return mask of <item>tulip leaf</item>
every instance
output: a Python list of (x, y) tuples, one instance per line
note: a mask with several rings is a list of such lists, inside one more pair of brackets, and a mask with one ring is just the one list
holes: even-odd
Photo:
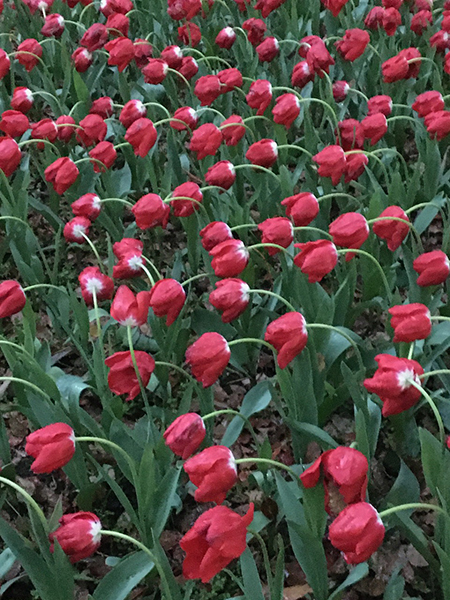
[(90, 98), (90, 94), (89, 90), (87, 86), (84, 82), (80, 74), (74, 69), (73, 69), (72, 73), (72, 77), (75, 89), (76, 94), (78, 101), (83, 102), (87, 102)]
[(349, 574), (342, 584), (329, 596), (328, 600), (338, 600), (341, 592), (353, 585), (368, 575), (369, 570), (367, 562), (364, 562), (359, 564), (352, 568)]
[(240, 562), (246, 600), (264, 600), (264, 595), (258, 570), (252, 553), (248, 547), (246, 549), (240, 558)]
[(399, 574), (401, 567), (397, 567), (393, 572), (385, 589), (383, 600), (400, 600), (403, 596), (404, 589), (405, 585), (405, 581), (403, 577)]
[[(403, 460), (401, 460), (400, 469), (396, 480), (385, 498), (385, 499), (388, 504), (393, 506), (412, 502), (419, 502), (420, 498), (420, 486), (415, 476), (405, 463)], [(406, 515), (411, 514), (412, 510), (410, 512), (405, 511)]]
[(127, 556), (118, 562), (116, 566), (105, 576), (95, 590), (92, 596), (93, 600), (125, 600), (130, 593), (139, 582), (154, 568), (155, 564), (145, 552), (141, 551)]

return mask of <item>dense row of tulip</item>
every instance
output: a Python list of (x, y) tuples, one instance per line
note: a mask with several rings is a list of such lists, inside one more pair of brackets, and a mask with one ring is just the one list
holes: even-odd
[[(450, 557), (447, 508), (450, 488), (439, 480), (449, 463), (448, 419), (437, 377), (445, 388), (448, 312), (445, 305), (449, 279), (446, 156), (450, 123), (445, 90), (450, 72), (450, 2), (434, 9), (432, 0), (384, 0), (364, 13), (346, 0), (328, 0), (298, 9), (292, 0), (207, 0), (161, 0), (151, 7), (129, 0), (76, 1), (18, 0), (19, 5), (0, 5), (6, 23), (13, 25), (15, 13), (30, 20), (30, 38), (14, 27), (0, 52), (0, 79), (3, 92), (0, 131), (1, 214), (15, 267), (0, 284), (0, 317), (6, 322), (0, 344), (12, 373), (0, 378), (13, 383), (32, 430), (24, 446), (37, 476), (63, 468), (78, 489), (87, 482), (78, 474), (91, 444), (99, 444), (114, 455), (114, 479), (99, 469), (99, 478), (114, 492), (133, 526), (132, 536), (103, 527), (102, 506), (86, 505), (49, 523), (36, 502), (4, 471), (1, 482), (23, 496), (41, 523), (34, 531), (39, 552), (56, 572), (64, 559), (58, 548), (74, 563), (94, 555), (106, 535), (134, 544), (151, 562), (141, 578), (156, 566), (166, 600), (182, 599), (158, 539), (174, 508), (191, 491), (197, 503), (214, 503), (180, 537), (184, 578), (207, 582), (240, 556), (246, 598), (253, 600), (245, 572), (248, 535), (262, 541), (259, 506), (237, 507), (232, 493), (241, 480), (238, 466), (249, 463), (261, 470), (255, 482), (275, 498), (287, 522), (292, 548), (318, 600), (328, 599), (324, 537), (351, 566), (365, 563), (380, 547), (391, 526), (390, 514), (419, 508), (436, 510), (443, 535), (438, 530), (430, 553), (408, 516), (405, 534), (437, 571), (447, 600)], [(277, 462), (252, 428), (251, 411), (216, 410), (212, 391), (219, 382), (226, 390), (231, 369), (259, 381), (248, 394), (270, 381), (273, 406), (291, 432), (295, 465)], [(28, 343), (32, 306), (49, 314), (55, 334), (62, 331), (85, 364), (76, 385), (88, 383), (103, 404), (99, 423), (85, 409), (62, 400), (64, 386), (38, 363), (39, 340)], [(389, 416), (395, 430), (392, 444), (400, 458), (417, 456), (404, 439), (420, 440), (424, 476), (437, 503), (420, 503), (418, 494), (390, 497), (387, 505), (370, 486), (372, 461)], [(24, 259), (16, 244), (19, 226), (30, 228), (29, 207), (43, 215), (69, 246), (56, 247), (52, 276), (33, 279), (33, 258)], [(354, 442), (346, 447), (322, 429), (328, 418), (351, 398), (355, 422)], [(58, 589), (43, 591), (38, 575), (6, 525), (0, 525), (0, 534), (22, 563), (43, 600), (52, 600)], [(364, 340), (354, 331), (357, 316), (367, 308), (386, 326), (385, 338)], [(242, 456), (229, 448), (236, 419), (252, 433), (256, 457)], [(78, 280), (81, 303), (57, 272), (60, 252), (76, 253), (76, 264), (69, 267), (71, 281)], [(264, 545), (265, 580), (274, 598), (282, 598), (283, 565), (277, 561), (276, 589)], [(416, 426), (414, 417), (424, 404), (434, 417), (437, 438)], [(234, 416), (222, 443), (207, 422), (227, 413)], [(58, 45), (74, 67), (67, 86), (56, 68)], [(442, 244), (428, 244), (427, 229), (436, 215), (444, 222)], [(45, 199), (29, 199), (22, 179), (29, 170)], [(302, 464), (310, 441), (318, 442), (322, 451), (309, 466)], [(131, 406), (139, 412), (134, 429), (123, 424), (122, 416)], [(135, 496), (130, 500), (121, 486), (124, 480), (132, 484)], [(368, 571), (354, 571), (345, 586), (362, 578)], [(169, 240), (173, 260), (163, 256), (163, 240)], [(175, 393), (167, 372), (181, 376)], [(121, 563), (106, 577), (122, 579)], [(33, 236), (33, 254), (46, 255)], [(130, 582), (141, 570), (130, 561)], [(255, 353), (239, 351), (252, 345), (262, 347)], [(125, 586), (116, 599), (125, 598), (132, 589)], [(196, 283), (206, 278), (207, 294)], [(274, 473), (285, 470), (292, 482)], [(26, 378), (26, 368), (39, 379)]]

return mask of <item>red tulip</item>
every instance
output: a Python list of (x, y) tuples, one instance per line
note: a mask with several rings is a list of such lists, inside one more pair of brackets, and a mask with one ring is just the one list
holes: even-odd
[(83, 236), (88, 236), (89, 232), (89, 228), (91, 224), (91, 221), (85, 217), (79, 216), (81, 217), (75, 217), (66, 223), (63, 230), (63, 235), (67, 242), (78, 243), (85, 243), (85, 237)]
[(337, 17), (340, 12), (345, 5), (348, 1), (349, 0), (322, 0), (323, 4), (331, 11), (334, 17)]
[[(288, 248), (293, 241), (293, 227), (291, 221), (285, 217), (275, 217), (267, 219), (258, 225), (258, 230), (262, 231), (262, 243), (276, 244), (284, 248)], [(281, 251), (277, 248), (268, 246), (267, 250), (270, 256), (273, 256)]]
[(152, 56), (153, 50), (152, 46), (148, 40), (140, 38), (136, 38), (134, 42), (134, 58), (137, 66), (141, 69), (145, 67)]
[[(181, 107), (175, 111), (173, 116), (174, 120), (169, 122), (170, 127), (178, 131), (182, 131), (188, 128), (192, 131), (197, 127), (198, 121), (198, 114), (193, 108), (189, 107)], [(178, 121), (181, 121), (186, 124), (184, 125)]]
[(4, 78), (8, 73), (10, 69), (10, 59), (7, 53), (2, 49), (0, 49), (0, 80)]
[[(93, 149), (89, 151), (89, 155), (93, 160), (91, 161), (93, 165), (94, 172), (98, 173), (103, 172), (111, 167), (114, 163), (117, 157), (117, 153), (112, 143), (104, 141), (96, 145)], [(104, 166), (100, 165), (97, 161), (100, 161)]]
[(302, 273), (306, 274), (310, 283), (320, 282), (326, 274), (330, 273), (335, 267), (338, 261), (338, 256), (336, 247), (330, 240), (317, 240), (309, 242), (294, 244), (294, 247), (300, 249), (300, 253), (295, 256), (294, 263), (301, 269)]
[(224, 161), (220, 161), (209, 168), (205, 176), (205, 180), (207, 184), (217, 186), (227, 190), (232, 186), (236, 178), (236, 172), (232, 163), (225, 160)]
[(382, 16), (381, 25), (385, 31), (388, 36), (393, 36), (402, 22), (401, 15), (397, 9), (393, 7), (391, 7), (384, 10)]
[(119, 242), (115, 242), (113, 245), (113, 253), (119, 260), (128, 255), (132, 253), (142, 254), (143, 250), (143, 242), (139, 240), (132, 238), (124, 238)]
[(441, 30), (437, 32), (430, 38), (429, 43), (432, 48), (436, 48), (437, 52), (443, 53), (450, 48), (450, 36), (445, 30)]
[(262, 42), (265, 34), (267, 30), (267, 26), (263, 20), (255, 18), (250, 18), (243, 22), (242, 27), (247, 32), (247, 36), (250, 43), (254, 46), (256, 46)]
[(441, 93), (437, 91), (427, 91), (417, 96), (413, 104), (412, 105), (412, 109), (417, 112), (418, 116), (422, 118), (433, 112), (443, 111), (445, 108), (445, 103)]
[(386, 217), (394, 217), (409, 222), (409, 219), (406, 213), (398, 206), (390, 206), (383, 211), (380, 215), (381, 220), (376, 220), (373, 225), (373, 232), (379, 237), (386, 240), (389, 250), (394, 251), (398, 248), (409, 233), (409, 227), (407, 224), (400, 221), (384, 219)]
[(322, 177), (330, 177), (333, 185), (337, 185), (345, 171), (346, 163), (346, 159), (344, 151), (339, 145), (331, 145), (326, 147), (312, 158), (319, 165), (318, 174)]
[(282, 200), (281, 204), (286, 207), (286, 216), (292, 219), (296, 227), (307, 226), (315, 219), (319, 212), (319, 204), (317, 198), (312, 193), (306, 192), (302, 192), (300, 193)]
[(409, 409), (418, 402), (421, 396), (421, 392), (411, 384), (411, 381), (420, 384), (419, 376), (424, 373), (423, 369), (420, 364), (413, 360), (402, 358), (398, 358), (388, 354), (380, 354), (375, 357), (375, 360), (378, 364), (378, 368), (373, 377), (364, 380), (364, 386), (370, 393), (374, 393), (379, 396), (383, 404), (382, 414), (386, 417), (392, 415), (398, 414)]
[[(201, 203), (203, 199), (203, 195), (198, 184), (191, 182), (186, 182), (175, 188), (176, 189), (172, 192), (170, 204), (174, 211), (174, 215), (178, 217), (187, 217), (191, 215), (196, 211), (199, 210), (199, 203)], [(193, 200), (188, 200), (187, 198), (191, 198)]]
[(118, 71), (121, 72), (131, 63), (135, 56), (135, 50), (133, 42), (126, 37), (120, 37), (110, 41), (105, 45), (105, 49), (109, 54), (108, 65), (118, 67)]
[(386, 95), (374, 96), (368, 100), (368, 116), (378, 113), (382, 113), (387, 117), (391, 114), (392, 110), (393, 103), (391, 97)]
[(255, 48), (258, 55), (260, 62), (270, 62), (278, 55), (279, 51), (279, 43), (275, 37), (268, 37)]
[(250, 146), (246, 153), (246, 157), (252, 164), (262, 166), (267, 168), (273, 165), (276, 161), (278, 157), (278, 150), (277, 143), (271, 139), (261, 139)]
[(408, 75), (409, 69), (407, 61), (405, 57), (397, 55), (389, 59), (382, 64), (382, 68), (383, 80), (386, 83), (390, 83), (404, 79), (406, 79)]
[(431, 10), (422, 10), (413, 15), (411, 20), (410, 29), (418, 35), (422, 35), (425, 30), (433, 23), (433, 18)]
[(440, 250), (436, 250), (422, 254), (413, 261), (413, 268), (419, 275), (417, 282), (418, 285), (424, 287), (432, 285), (436, 285), (445, 282), (450, 273), (450, 263), (445, 253)]
[(361, 123), (355, 119), (348, 118), (343, 121), (338, 122), (338, 133), (336, 130), (336, 144), (340, 145), (346, 152), (355, 149), (359, 149), (363, 148), (365, 136), (364, 135), (364, 131)]
[(182, 64), (178, 71), (185, 79), (189, 80), (193, 78), (197, 74), (199, 69), (197, 61), (191, 56), (184, 56), (182, 60)]
[(222, 505), (228, 491), (234, 486), (237, 481), (237, 469), (234, 457), (231, 451), (227, 447), (218, 445), (207, 448), (186, 461), (184, 465), (184, 469), (188, 475), (191, 482), (198, 487), (195, 492), (195, 500), (199, 502), (215, 502)]
[(25, 452), (35, 459), (31, 466), (31, 470), (36, 474), (49, 473), (66, 465), (72, 458), (75, 452), (75, 435), (73, 429), (65, 423), (54, 423), (37, 430), (27, 436), (26, 441)]
[(249, 253), (242, 240), (229, 239), (214, 246), (209, 253), (213, 258), (211, 264), (215, 274), (218, 277), (233, 277), (238, 275), (246, 268), (249, 258)]
[(104, 120), (97, 114), (89, 114), (79, 122), (80, 128), (76, 129), (76, 134), (77, 140), (87, 147), (95, 144), (104, 140), (107, 133), (107, 125)]
[[(130, 351), (117, 352), (105, 360), (105, 365), (110, 368), (108, 375), (108, 385), (112, 393), (119, 395), (127, 394), (126, 401), (132, 401), (139, 393), (140, 387)], [(145, 389), (148, 384), (155, 367), (155, 362), (152, 356), (142, 351), (135, 351), (134, 354), (141, 382)]]
[(388, 127), (386, 117), (381, 113), (377, 113), (366, 117), (361, 123), (362, 128), (365, 138), (370, 140), (370, 145), (374, 145), (387, 133)]
[(131, 250), (120, 255), (119, 261), (113, 268), (113, 278), (118, 279), (127, 279), (141, 276), (143, 272), (144, 259), (142, 257), (142, 250), (139, 247), (135, 250)]
[(435, 138), (439, 141), (445, 138), (450, 132), (450, 111), (442, 110), (443, 111), (431, 112), (425, 117), (425, 125), (429, 134), (431, 138)]
[(0, 169), (8, 178), (17, 168), (21, 161), (22, 153), (17, 143), (12, 138), (4, 137), (0, 139)]
[(275, 107), (272, 109), (273, 119), (275, 123), (284, 125), (288, 130), (300, 114), (300, 102), (295, 94), (288, 93), (282, 95), (277, 98)]
[(91, 53), (99, 49), (103, 48), (106, 43), (108, 39), (108, 33), (107, 29), (105, 25), (101, 23), (95, 23), (89, 27), (83, 35), (80, 41), (80, 45), (85, 47)]
[(197, 153), (197, 160), (201, 160), (207, 156), (215, 156), (221, 144), (223, 139), (221, 130), (211, 123), (205, 123), (195, 130), (192, 137), (189, 148), (192, 151)]
[(168, 327), (174, 323), (183, 308), (186, 298), (186, 293), (180, 283), (173, 279), (168, 278), (157, 281), (151, 289), (149, 298), (150, 302), (150, 306), (156, 316), (161, 317), (166, 316), (166, 324)]
[(169, 67), (167, 63), (162, 59), (151, 58), (146, 65), (142, 70), (144, 77), (145, 83), (149, 83), (154, 85), (162, 83), (166, 77), (168, 72)]
[(135, 217), (137, 226), (143, 230), (160, 226), (165, 229), (169, 220), (170, 214), (170, 208), (167, 203), (164, 203), (161, 197), (156, 194), (146, 194), (139, 199), (131, 209)]
[(226, 49), (230, 49), (234, 43), (236, 39), (236, 34), (232, 27), (226, 27), (222, 29), (216, 37), (215, 42), (220, 48)]
[(93, 102), (89, 111), (90, 114), (97, 114), (103, 119), (110, 117), (113, 113), (114, 108), (112, 99), (108, 96), (104, 96), (99, 98)]
[(123, 14), (125, 15), (133, 9), (133, 4), (131, 0), (102, 0), (100, 7), (100, 12), (107, 18), (115, 13)]
[(344, 182), (347, 183), (355, 179), (358, 179), (363, 172), (368, 163), (368, 157), (362, 153), (350, 155), (346, 156), (346, 163), (344, 175)]
[(133, 148), (135, 155), (139, 156), (143, 158), (148, 154), (150, 150), (155, 144), (157, 140), (157, 132), (151, 120), (146, 118), (140, 118), (133, 122), (131, 126), (126, 130), (125, 139)]
[(101, 201), (98, 195), (92, 193), (88, 193), (83, 195), (77, 200), (72, 203), (71, 206), (72, 211), (75, 216), (81, 216), (93, 221), (98, 217), (101, 211)]
[(320, 42), (312, 45), (308, 51), (306, 56), (306, 60), (311, 71), (317, 74), (320, 78), (324, 78), (324, 73), (329, 73), (329, 67), (336, 63), (328, 51), (324, 43)]
[(384, 538), (385, 532), (385, 528), (377, 512), (373, 506), (365, 502), (348, 505), (332, 523), (329, 529), (329, 537), (332, 545), (342, 552), (347, 563), (352, 565), (361, 563), (367, 560), (380, 546)]
[(261, 15), (264, 19), (270, 14), (281, 6), (287, 0), (258, 0), (255, 6), (254, 4), (254, 9), (261, 11)]
[(228, 364), (231, 354), (227, 341), (219, 334), (215, 332), (209, 332), (204, 334), (188, 347), (186, 353), (186, 363), (191, 366), (192, 373), (197, 380), (202, 383), (204, 388), (208, 387), (214, 384), (223, 372)]
[(217, 309), (223, 312), (222, 319), (223, 323), (228, 323), (239, 317), (246, 309), (250, 301), (249, 287), (244, 281), (234, 278), (227, 278), (216, 282), (216, 289), (210, 293), (209, 298), (210, 303)]
[(88, 306), (92, 306), (94, 303), (93, 298), (95, 293), (97, 301), (109, 299), (112, 297), (114, 290), (114, 283), (112, 279), (100, 271), (98, 267), (86, 267), (79, 275), (78, 279), (80, 284), (82, 296), (85, 302)]
[[(46, 168), (44, 173), (46, 181), (52, 184), (56, 193), (62, 195), (77, 179), (79, 172), (77, 167), (69, 157), (63, 157), (56, 160)], [(0, 144), (0, 166), (1, 164), (1, 142)]]
[(23, 309), (26, 303), (26, 297), (22, 287), (16, 280), (6, 280), (0, 283), (0, 318), (8, 317), (18, 313)]
[(220, 127), (224, 139), (227, 146), (233, 146), (237, 145), (240, 140), (245, 136), (246, 129), (244, 125), (242, 125), (243, 121), (242, 117), (237, 115), (233, 115), (223, 121)]
[(207, 583), (234, 559), (239, 557), (246, 550), (246, 540), (247, 528), (253, 519), (254, 506), (251, 502), (248, 513), (242, 517), (225, 506), (217, 506), (208, 510), (200, 516), (191, 528), (180, 541), (180, 547), (187, 553), (183, 565), (183, 576), (187, 579), (201, 579), (203, 583)]
[(64, 18), (59, 14), (53, 13), (55, 14), (50, 14), (45, 17), (45, 22), (41, 30), (41, 34), (47, 37), (51, 37), (60, 38), (65, 28)]
[(124, 106), (119, 116), (119, 120), (126, 129), (127, 129), (136, 121), (141, 118), (146, 116), (147, 112), (146, 108), (140, 100), (129, 100)]
[(248, 105), (252, 108), (257, 109), (257, 115), (262, 115), (269, 105), (272, 99), (272, 87), (269, 81), (260, 79), (253, 82), (250, 86), (249, 92), (247, 94), (246, 98)]
[(56, 124), (58, 131), (58, 139), (66, 143), (70, 141), (73, 136), (75, 132), (75, 127), (70, 126), (76, 124), (74, 118), (68, 115), (62, 115), (56, 119)]
[(200, 236), (202, 239), (201, 243), (202, 243), (203, 248), (209, 252), (212, 248), (216, 246), (220, 243), (230, 239), (233, 239), (233, 235), (228, 225), (223, 222), (215, 221), (210, 223), (200, 231)]
[(196, 24), (191, 22), (187, 22), (178, 28), (178, 37), (185, 45), (189, 45), (194, 48), (200, 43), (201, 39), (201, 33), (200, 28)]
[(48, 535), (51, 542), (50, 551), (54, 552), (54, 540), (56, 540), (61, 547), (64, 553), (69, 556), (70, 562), (74, 563), (90, 556), (97, 550), (101, 542), (101, 532), (102, 526), (100, 521), (95, 514), (88, 512), (79, 512), (63, 515), (59, 520), (60, 526), (53, 532)]
[(398, 305), (390, 308), (388, 312), (391, 314), (391, 326), (394, 330), (394, 342), (413, 342), (421, 339), (425, 339), (430, 335), (432, 326), (429, 309), (425, 305), (418, 303), (410, 303), (412, 304)]
[[(329, 515), (338, 512), (341, 507), (339, 500), (343, 501), (347, 504), (351, 504), (364, 501), (368, 482), (368, 471), (369, 467), (367, 458), (359, 451), (350, 447), (340, 446), (334, 449), (326, 451), (307, 468), (300, 476), (303, 486), (308, 489), (316, 486), (319, 482), (321, 474), (323, 475), (323, 483), (325, 491), (325, 507)], [(335, 497), (335, 487), (339, 491), (340, 498)], [(335, 506), (336, 499), (339, 504)]]
[(21, 42), (17, 48), (16, 59), (17, 57), (18, 62), (24, 66), (27, 72), (29, 72), (39, 63), (39, 59), (42, 55), (43, 51), (42, 47), (37, 40), (32, 38), (30, 39), (26, 39), (22, 42)]
[(10, 137), (19, 137), (23, 135), (30, 127), (29, 121), (27, 117), (22, 112), (15, 110), (7, 110), (2, 113), (1, 118), (0, 125), (0, 129)]
[(306, 60), (298, 63), (294, 66), (291, 78), (291, 82), (293, 87), (297, 87), (302, 88), (308, 83), (314, 80), (315, 76), (315, 72), (310, 67)]
[(201, 103), (201, 106), (207, 106), (211, 104), (216, 99), (221, 95), (222, 91), (222, 85), (219, 79), (216, 75), (207, 75), (201, 77), (196, 81), (194, 89), (194, 93), (195, 95)]
[(231, 68), (220, 71), (217, 75), (219, 80), (223, 87), (222, 89), (222, 93), (233, 91), (233, 89), (237, 87), (241, 88), (243, 84), (243, 80), (241, 72), (235, 68)]
[(370, 37), (368, 32), (364, 30), (356, 28), (357, 29), (347, 29), (341, 41), (334, 43), (339, 53), (344, 60), (353, 61), (360, 57), (364, 52), (370, 41)]
[(278, 366), (283, 369), (298, 355), (302, 352), (306, 345), (308, 338), (308, 334), (305, 320), (302, 314), (298, 312), (289, 312), (271, 322), (267, 327), (264, 338), (269, 343), (273, 345), (278, 352), (277, 359)]
[(74, 63), (74, 66), (77, 72), (83, 73), (92, 65), (93, 61), (93, 55), (86, 48), (78, 47), (73, 53), (71, 57)]
[(171, 449), (173, 453), (179, 456), (184, 460), (196, 452), (206, 436), (206, 431), (203, 419), (197, 413), (186, 413), (176, 418), (166, 430), (163, 436), (165, 440), (166, 445)]
[(384, 10), (381, 6), (374, 6), (369, 12), (364, 21), (365, 27), (369, 29), (375, 30), (381, 27), (382, 25)]
[[(334, 244), (348, 248), (352, 248), (356, 249), (360, 248), (367, 239), (369, 235), (369, 227), (367, 221), (364, 216), (359, 213), (349, 212), (341, 215), (330, 224), (329, 228), (329, 232), (333, 239)], [(346, 261), (352, 260), (354, 254), (352, 253), (346, 253)]]
[(333, 97), (336, 102), (342, 102), (347, 98), (348, 92), (350, 88), (349, 84), (346, 81), (342, 80), (334, 83), (332, 87)]
[[(128, 37), (129, 28), (130, 24), (129, 18), (125, 15), (119, 13), (115, 13), (107, 18), (106, 24), (105, 24), (109, 34), (112, 37), (123, 39)], [(133, 56), (131, 60), (133, 60), (134, 56), (134, 43), (133, 45)]]
[(33, 104), (33, 94), (29, 88), (23, 87), (16, 87), (13, 92), (13, 95), (11, 101), (11, 109), (17, 110), (21, 112), (26, 113), (30, 110)]
[(144, 291), (136, 294), (136, 297), (133, 293), (126, 285), (121, 285), (118, 289), (113, 300), (110, 311), (111, 317), (123, 326), (138, 327), (144, 324), (147, 319), (149, 307), (149, 292)]

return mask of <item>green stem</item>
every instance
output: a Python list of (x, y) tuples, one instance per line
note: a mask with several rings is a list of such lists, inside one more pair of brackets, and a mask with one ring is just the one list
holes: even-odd
[(290, 474), (294, 480), (298, 482), (299, 478), (297, 474), (289, 467), (280, 462), (269, 459), (259, 458), (243, 458), (239, 459), (236, 459), (235, 462), (237, 464), (249, 463), (249, 462), (262, 464), (266, 464), (284, 470)]
[(66, 294), (67, 296), (67, 292), (66, 289), (50, 284), (33, 284), (35, 285), (28, 286), (22, 289), (25, 292), (40, 288), (46, 288), (55, 289)]
[(155, 361), (155, 366), (164, 366), (177, 371), (181, 373), (189, 379), (194, 383), (198, 382), (186, 371), (183, 368), (171, 363), (163, 361)]
[(352, 88), (350, 87), (348, 91), (349, 93), (353, 93), (363, 98), (367, 103), (369, 102), (369, 98), (362, 92), (354, 88)]
[(290, 253), (283, 247), (277, 244), (271, 243), (259, 243), (247, 247), (248, 252), (249, 251), (254, 249), (271, 247), (276, 248), (281, 251), (283, 252), (292, 259), (292, 257)]
[(149, 280), (150, 285), (152, 288), (155, 284), (155, 282), (152, 276), (147, 268), (142, 264), (141, 267), (144, 272)]
[(224, 120), (226, 119), (224, 115), (219, 111), (218, 110), (208, 106), (204, 106), (206, 107), (201, 107), (200, 109), (196, 110), (197, 114), (201, 114), (206, 111), (211, 112), (218, 115)]
[(212, 275), (214, 275), (214, 273), (201, 273), (191, 277), (183, 282), (181, 285), (183, 287), (187, 285), (193, 281), (206, 277), (208, 277)]
[(235, 171), (239, 170), (243, 168), (248, 168), (260, 170), (269, 174), (276, 178), (277, 182), (279, 182), (279, 176), (277, 175), (272, 171), (260, 165), (246, 164), (242, 164), (234, 166)]
[(333, 239), (331, 235), (327, 232), (319, 228), (308, 226), (299, 226), (293, 228), (293, 231), (312, 231), (317, 232), (329, 238), (329, 239)]
[(189, 81), (178, 71), (174, 70), (176, 69), (168, 68), (168, 72), (170, 72), (175, 73), (178, 77), (182, 79), (187, 86), (188, 87), (190, 87)]
[(411, 222), (406, 220), (399, 217), (389, 216), (384, 217), (379, 217), (368, 220), (367, 223), (370, 225), (379, 221), (395, 221), (400, 222), (406, 224), (413, 233), (414, 234), (419, 245), (421, 245), (421, 240), (420, 235), (416, 229)]
[(76, 443), (84, 442), (93, 443), (97, 443), (101, 445), (110, 447), (119, 453), (126, 461), (130, 469), (134, 483), (138, 482), (137, 481), (137, 473), (134, 461), (126, 451), (122, 447), (115, 443), (107, 439), (90, 436), (83, 436), (74, 438)]
[(221, 410), (218, 410), (201, 417), (205, 421), (211, 418), (215, 418), (217, 416), (228, 414), (241, 418), (245, 423), (255, 443), (257, 450), (260, 446), (255, 431), (248, 418), (241, 413), (237, 411), (230, 409), (225, 409)]
[(102, 199), (100, 200), (102, 204), (107, 202), (111, 202), (113, 201), (122, 203), (133, 208), (134, 204), (126, 200), (118, 198), (105, 198), (107, 199)]
[(350, 194), (341, 192), (333, 192), (328, 194), (327, 194), (318, 198), (319, 203), (324, 200), (331, 198), (336, 197), (348, 198), (353, 200), (356, 198)]
[(143, 104), (145, 107), (152, 106), (158, 107), (162, 109), (164, 111), (168, 118), (170, 118), (170, 111), (164, 106), (156, 102), (147, 102)]
[(18, 344), (15, 343), (8, 340), (6, 340), (0, 339), (0, 346), (5, 345), (13, 347), (18, 349), (28, 356), (30, 359), (34, 361), (34, 357), (24, 348)]
[(229, 347), (243, 343), (255, 343), (263, 345), (270, 349), (270, 350), (276, 354), (277, 352), (275, 348), (269, 343), (262, 339), (252, 338), (242, 338), (234, 340), (233, 340), (227, 343)]
[(450, 374), (450, 370), (446, 369), (439, 369), (433, 371), (427, 372), (419, 376), (420, 379), (428, 378), (428, 377), (437, 375), (446, 374)]
[(263, 115), (251, 115), (253, 116), (246, 117), (243, 121), (244, 124), (250, 121), (255, 120), (262, 120), (266, 121), (272, 125), (273, 125), (273, 121)]
[[(146, 256), (142, 255), (142, 256), (147, 263), (154, 271), (155, 272), (158, 279), (163, 279), (162, 275), (161, 274), (153, 263), (153, 262), (149, 260)], [(149, 275), (147, 270), (146, 272), (150, 280), (153, 280)]]
[(406, 357), (410, 360), (412, 359), (414, 355), (415, 344), (416, 343), (412, 342), (409, 349), (408, 353), (408, 357)]
[(237, 230), (243, 229), (256, 228), (258, 224), (254, 223), (246, 223), (248, 224), (243, 224), (235, 226), (230, 228), (230, 231), (234, 232), (235, 231), (239, 231)]
[(306, 149), (294, 144), (285, 144), (277, 146), (278, 150), (287, 149), (295, 149), (300, 151), (305, 154), (310, 158), (312, 159), (313, 155), (308, 151)]
[(434, 206), (440, 210), (442, 210), (442, 207), (432, 202), (424, 202), (416, 205), (406, 210), (405, 211), (406, 215), (416, 210), (430, 206)]
[(430, 406), (433, 412), (435, 417), (438, 424), (440, 439), (443, 446), (445, 445), (446, 436), (445, 435), (445, 431), (442, 419), (440, 414), (435, 403), (431, 397), (425, 389), (419, 384), (418, 384), (413, 380), (409, 380), (410, 385), (411, 385), (421, 392), (422, 396), (423, 396)]
[(137, 547), (148, 555), (149, 557), (155, 564), (158, 567), (156, 560), (154, 556), (148, 548), (143, 544), (137, 540), (125, 534), (119, 532), (101, 529), (100, 534), (105, 535), (119, 539), (127, 541)]
[(44, 531), (48, 531), (48, 525), (47, 521), (43, 512), (39, 506), (33, 498), (20, 486), (14, 482), (1, 476), (0, 477), (0, 483), (2, 483), (9, 486), (20, 494), (21, 494), (28, 504), (33, 508), (42, 524)]
[(437, 505), (430, 504), (426, 503), (408, 503), (402, 505), (391, 507), (379, 513), (379, 517), (382, 519), (390, 515), (400, 511), (413, 509), (426, 510), (433, 510), (441, 513), (447, 515), (444, 509)]
[(87, 235), (80, 231), (81, 236), (83, 237), (90, 247), (94, 254), (98, 262), (98, 265), (101, 271), (103, 271), (103, 265), (97, 250), (92, 242)]
[(94, 287), (92, 292), (95, 315), (98, 333), (101, 347), (103, 351), (102, 334), (102, 330), (99, 313), (98, 308), (97, 293), (95, 287)]
[(9, 381), (18, 383), (29, 387), (34, 391), (40, 394), (46, 398), (47, 400), (51, 401), (51, 397), (45, 392), (37, 386), (32, 383), (28, 381), (23, 379), (10, 376), (2, 376), (1, 378), (0, 376), (0, 381)]
[(338, 254), (342, 254), (351, 252), (360, 255), (364, 256), (369, 259), (376, 264), (378, 270), (382, 279), (386, 290), (389, 303), (392, 303), (392, 294), (390, 289), (389, 284), (383, 269), (377, 259), (369, 253), (359, 249), (341, 249), (337, 251)]
[(360, 369), (364, 371), (365, 369), (361, 354), (359, 349), (356, 343), (349, 335), (342, 331), (338, 328), (331, 325), (319, 323), (307, 323), (307, 329), (323, 329), (335, 332), (345, 338), (351, 345), (355, 351), (358, 361)]
[(60, 153), (57, 147), (48, 140), (44, 139), (32, 138), (34, 139), (29, 139), (18, 143), (19, 148), (21, 148), (26, 145), (36, 143), (42, 143), (51, 146), (60, 157)]
[(84, 104), (84, 101), (79, 101), (70, 109), (69, 114), (70, 117), (72, 114), (78, 106)]
[(257, 293), (261, 295), (266, 295), (277, 298), (280, 302), (284, 303), (290, 311), (294, 312), (298, 312), (289, 301), (288, 301), (277, 293), (268, 290), (260, 289), (252, 289), (247, 293)]

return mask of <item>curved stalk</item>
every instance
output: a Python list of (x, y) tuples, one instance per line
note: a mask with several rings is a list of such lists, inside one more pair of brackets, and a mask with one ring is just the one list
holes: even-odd
[(420, 391), (422, 395), (430, 406), (433, 412), (436, 419), (438, 425), (439, 431), (440, 441), (444, 447), (446, 439), (445, 430), (441, 416), (434, 401), (428, 393), (422, 386), (411, 379), (408, 383)]
[(44, 531), (48, 532), (48, 525), (47, 521), (43, 512), (39, 506), (33, 498), (20, 486), (14, 482), (1, 476), (0, 477), (0, 483), (7, 485), (19, 493), (33, 509), (36, 513), (43, 527)]
[(288, 301), (277, 293), (268, 290), (260, 289), (251, 289), (247, 292), (250, 294), (253, 293), (257, 293), (261, 295), (267, 295), (273, 297), (277, 299), (281, 302), (285, 304), (288, 309), (293, 312), (298, 312), (289, 301)]

